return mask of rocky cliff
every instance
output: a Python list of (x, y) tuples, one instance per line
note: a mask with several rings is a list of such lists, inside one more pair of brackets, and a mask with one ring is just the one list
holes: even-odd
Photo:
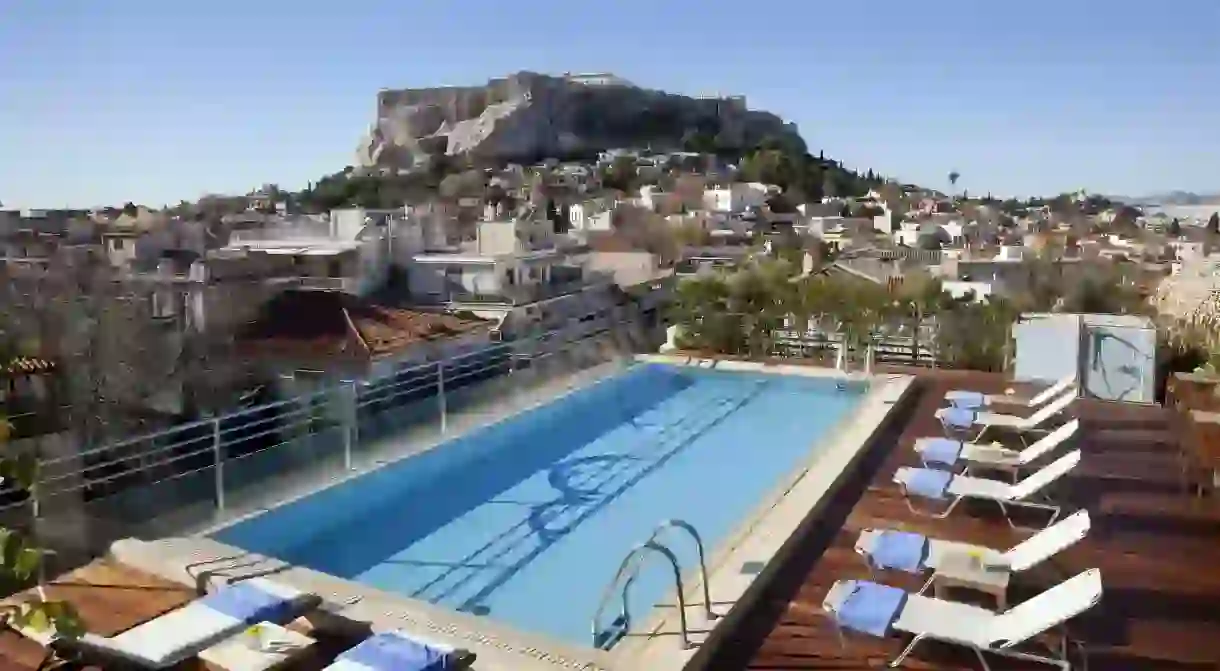
[(491, 160), (533, 160), (540, 157), (576, 155), (623, 147), (677, 149), (692, 137), (714, 138), (717, 146), (751, 148), (769, 136), (784, 141), (799, 140), (795, 126), (770, 113), (748, 110), (743, 97), (696, 98), (640, 88), (610, 75), (588, 76), (553, 76), (522, 72), (478, 86), (391, 90), (383, 90), (378, 95), (376, 120), (357, 151), (357, 165), (366, 168), (409, 168), (426, 162), (429, 157), (441, 154)]

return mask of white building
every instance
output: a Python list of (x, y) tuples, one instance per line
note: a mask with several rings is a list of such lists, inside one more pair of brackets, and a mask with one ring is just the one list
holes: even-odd
[(577, 203), (570, 206), (569, 210), (570, 222), (573, 230), (580, 232), (610, 231), (612, 227), (612, 210), (599, 203), (590, 201), (583, 203)]
[(441, 304), (454, 303), (515, 305), (532, 302), (579, 289), (583, 282), (580, 259), (574, 259), (567, 249), (560, 246), (561, 238), (554, 231), (552, 222), (545, 219), (522, 218), (507, 220), (486, 220), (478, 223), (476, 240), (455, 248), (414, 253), (407, 267), (409, 288), (413, 299), (425, 303)]
[(703, 197), (704, 208), (712, 212), (725, 213), (741, 213), (752, 207), (762, 207), (770, 196), (779, 190), (774, 186), (756, 182), (754, 183), (733, 183), (726, 186), (705, 189)]

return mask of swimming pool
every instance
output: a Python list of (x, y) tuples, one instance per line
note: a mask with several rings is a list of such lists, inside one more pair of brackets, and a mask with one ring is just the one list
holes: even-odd
[[(496, 619), (583, 646), (591, 645), (590, 622), (605, 588), (627, 552), (666, 518), (681, 518), (699, 529), (710, 553), (735, 530), (769, 492), (808, 460), (819, 438), (855, 408), (864, 394), (862, 385), (838, 389), (834, 379), (720, 371), (645, 363), (545, 405), (212, 533), (216, 540), (384, 590)], [(674, 584), (663, 562), (647, 566), (630, 590), (634, 608), (658, 602)], [(686, 570), (696, 566), (693, 548), (680, 541), (671, 544)]]

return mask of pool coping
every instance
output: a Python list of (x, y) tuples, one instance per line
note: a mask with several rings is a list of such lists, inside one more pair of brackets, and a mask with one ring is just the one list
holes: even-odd
[[(673, 589), (649, 614), (647, 625), (608, 651), (572, 644), (495, 621), (374, 588), (237, 548), (200, 535), (152, 540), (124, 539), (111, 545), (111, 555), (119, 562), (186, 585), (264, 575), (327, 599), (329, 612), (347, 621), (368, 623), (376, 630), (403, 629), (478, 653), (475, 669), (484, 671), (623, 670), (675, 671), (685, 668), (700, 648), (708, 648), (745, 613), (785, 554), (803, 524), (829, 499), (895, 409), (912, 388), (913, 376), (846, 374), (830, 369), (677, 356), (641, 355), (635, 361), (709, 367), (729, 371), (773, 373), (872, 382), (858, 406), (811, 446), (810, 458), (782, 480), (711, 552), (707, 561), (713, 604), (732, 603), (732, 608), (709, 627), (703, 615), (698, 572), (683, 566), (688, 575), (682, 591), (690, 596), (687, 613), (697, 647), (684, 651), (678, 643)], [(751, 576), (734, 569), (745, 556), (761, 556), (762, 568)]]

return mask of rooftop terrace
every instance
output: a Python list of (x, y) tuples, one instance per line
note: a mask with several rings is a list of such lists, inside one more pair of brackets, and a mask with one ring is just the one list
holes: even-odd
[[(1215, 532), (1220, 528), (1220, 507), (1190, 498), (1179, 460), (1178, 441), (1168, 411), (1155, 407), (1084, 401), (1074, 407), (1084, 426), (1078, 444), (1086, 456), (1063, 490), (1069, 501), (1090, 510), (1094, 528), (1085, 542), (1057, 558), (1056, 573), (1071, 575), (1088, 568), (1100, 567), (1106, 592), (1101, 605), (1072, 622), (1071, 633), (1084, 643), (1092, 671), (1215, 669), (1220, 662), (1220, 577), (1212, 569), (1220, 558)], [(844, 647), (819, 607), (828, 587), (839, 578), (869, 578), (865, 566), (852, 550), (857, 532), (866, 527), (899, 527), (939, 538), (1006, 548), (1023, 538), (989, 509), (967, 507), (942, 520), (913, 516), (890, 481), (896, 467), (914, 464), (913, 439), (941, 433), (933, 414), (947, 388), (999, 391), (1008, 385), (997, 375), (927, 371), (920, 374), (918, 396), (861, 461), (855, 473), (808, 529), (757, 602), (748, 605), (736, 625), (698, 654), (693, 663), (711, 671), (815, 669), (845, 671), (881, 668), (907, 642), (894, 637), (880, 642), (850, 635)], [(121, 631), (191, 599), (194, 591), (100, 560), (58, 580), (57, 596), (77, 602), (90, 629), (103, 634)], [(902, 667), (919, 671), (955, 671), (980, 668), (969, 652), (929, 643), (920, 645)], [(41, 658), (38, 646), (11, 633), (0, 634), (0, 669), (34, 669)], [(1021, 576), (1014, 579), (1009, 603), (1018, 603), (1057, 581), (1056, 576)], [(355, 640), (324, 640), (315, 657), (289, 669), (316, 669)], [(910, 589), (919, 588), (915, 578), (888, 572), (881, 581)], [(988, 658), (994, 669), (1049, 668)]]

